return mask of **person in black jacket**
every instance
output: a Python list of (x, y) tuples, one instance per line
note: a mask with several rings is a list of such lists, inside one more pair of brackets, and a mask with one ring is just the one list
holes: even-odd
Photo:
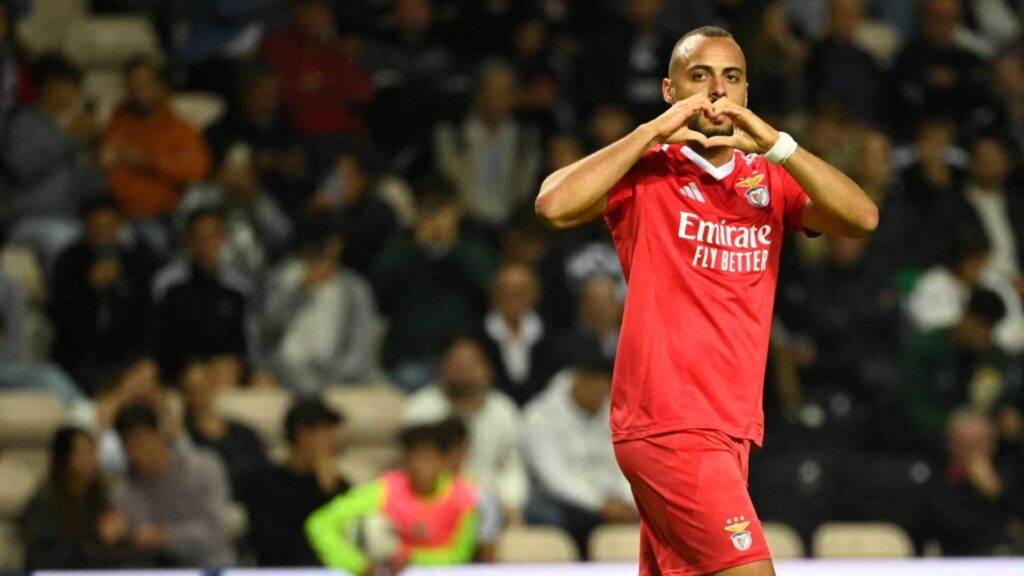
[(154, 280), (153, 295), (158, 307), (157, 356), (162, 370), (169, 374), (178, 374), (188, 358), (222, 356), (233, 357), (246, 366), (250, 341), (247, 326), (248, 301), (253, 289), (244, 276), (228, 268), (221, 258), (226, 240), (224, 216), (220, 208), (211, 206), (197, 209), (186, 218), (187, 257), (165, 267)]
[(249, 538), (260, 566), (273, 567), (319, 566), (320, 562), (308, 544), (304, 529), (305, 520), (315, 510), (350, 488), (348, 480), (338, 475), (335, 466), (335, 460), (339, 447), (339, 427), (343, 422), (342, 416), (327, 406), (319, 398), (301, 398), (292, 405), (285, 418), (285, 431), (289, 446), (289, 452), (284, 464), (256, 471), (243, 478), (236, 495), (246, 508), (249, 518)]
[(146, 340), (151, 305), (149, 286), (156, 259), (143, 245), (125, 237), (122, 217), (113, 200), (108, 197), (99, 197), (85, 202), (82, 209), (84, 233), (81, 239), (64, 250), (56, 260), (51, 282), (49, 312), (56, 329), (53, 357), (76, 381), (86, 393), (94, 393), (103, 377), (124, 358), (126, 351), (139, 349)]

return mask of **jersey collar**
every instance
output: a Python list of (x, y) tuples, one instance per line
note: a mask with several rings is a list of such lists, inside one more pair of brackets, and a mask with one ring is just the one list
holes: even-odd
[(717, 180), (721, 181), (730, 175), (733, 171), (735, 167), (735, 152), (727, 163), (719, 167), (715, 166), (688, 146), (683, 145), (681, 148), (682, 153), (690, 160)]

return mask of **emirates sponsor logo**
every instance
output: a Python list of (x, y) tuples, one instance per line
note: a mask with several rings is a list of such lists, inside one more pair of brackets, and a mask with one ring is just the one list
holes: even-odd
[(696, 242), (692, 264), (695, 267), (717, 270), (728, 273), (763, 272), (767, 268), (772, 235), (772, 227), (769, 223), (761, 226), (738, 226), (727, 224), (724, 220), (717, 222), (708, 221), (695, 214), (684, 211), (680, 213), (679, 237), (685, 240)]

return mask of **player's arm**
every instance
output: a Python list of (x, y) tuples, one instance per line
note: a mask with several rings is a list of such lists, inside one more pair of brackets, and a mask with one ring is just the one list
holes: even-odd
[[(862, 237), (873, 231), (878, 225), (878, 208), (859, 186), (837, 169), (800, 146), (783, 165), (810, 198), (802, 213), (802, 224), (805, 229), (830, 234), (854, 237)], [(731, 146), (746, 152), (765, 153), (779, 140), (780, 133), (748, 109), (724, 98), (720, 98), (713, 106), (713, 115), (721, 114), (729, 117), (737, 128), (733, 136), (716, 136), (708, 140), (709, 146)]]
[(546, 225), (555, 228), (568, 228), (588, 222), (602, 213), (606, 204), (606, 194), (652, 146), (661, 144), (691, 141), (703, 144), (707, 142), (704, 135), (687, 128), (688, 121), (695, 114), (711, 110), (710, 100), (704, 95), (696, 95), (684, 100), (677, 102), (655, 119), (640, 126), (621, 139), (584, 158), (549, 175), (543, 182), (535, 204), (536, 213)]

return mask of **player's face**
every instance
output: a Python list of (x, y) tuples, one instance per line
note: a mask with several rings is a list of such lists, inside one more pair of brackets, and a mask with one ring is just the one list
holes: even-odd
[[(713, 102), (726, 96), (733, 102), (746, 105), (747, 97), (747, 83), (745, 58), (741, 49), (733, 39), (712, 37), (690, 37), (673, 55), (674, 60), (670, 69), (670, 78), (663, 80), (663, 94), (667, 102), (671, 104), (697, 94), (705, 94)], [(733, 131), (732, 121), (724, 117), (712, 121), (702, 114), (691, 119), (689, 127), (709, 137), (719, 135), (731, 135)]]

